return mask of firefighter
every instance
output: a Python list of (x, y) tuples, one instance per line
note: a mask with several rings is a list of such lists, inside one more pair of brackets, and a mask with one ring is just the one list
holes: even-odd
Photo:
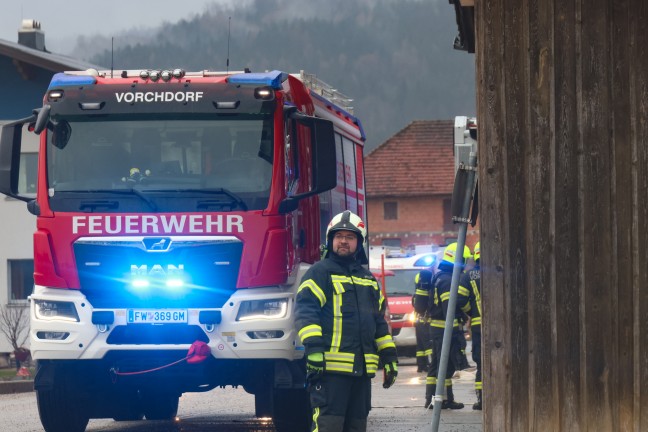
[(427, 314), (430, 286), (433, 277), (433, 273), (431, 269), (424, 269), (415, 276), (415, 294), (412, 298), (415, 316), (415, 331), (417, 347), (416, 353), (417, 367), (417, 372), (428, 372), (430, 365), (430, 358), (432, 354), (432, 350), (430, 336), (430, 328)]
[(322, 260), (313, 265), (303, 276), (296, 298), (296, 328), (304, 346), (307, 363), (307, 382), (313, 414), (312, 430), (322, 432), (366, 432), (367, 417), (371, 408), (371, 378), (375, 376), (380, 360), (384, 366), (383, 388), (390, 388), (394, 383), (398, 374), (396, 349), (385, 316), (386, 303), (377, 282), (369, 270), (361, 265), (368, 262), (363, 246), (366, 235), (365, 226), (360, 217), (347, 210), (333, 217), (326, 230), (327, 249)]
[(482, 315), (481, 294), (480, 279), (481, 275), (480, 268), (480, 242), (477, 242), (474, 248), (474, 256), (475, 266), (470, 270), (462, 275), (462, 285), (468, 287), (470, 292), (469, 297), (470, 310), (469, 312), (471, 325), (472, 339), (472, 360), (476, 363), (475, 390), (477, 398), (477, 402), (473, 404), (473, 410), (482, 410), (482, 378), (481, 355), (481, 319)]
[[(454, 328), (458, 327), (458, 321), (465, 313), (469, 307), (468, 299), (469, 295), (468, 289), (460, 284), (458, 288), (458, 294), (455, 311), (448, 311), (448, 303), (450, 295), (452, 275), (457, 247), (457, 242), (449, 244), (444, 251), (443, 257), (438, 267), (438, 271), (432, 279), (428, 296), (428, 313), (430, 321), (430, 333), (432, 345), (432, 362), (426, 381), (425, 407), (428, 408), (436, 391), (438, 370), (440, 364), (446, 316), (450, 312), (454, 317)], [(455, 338), (451, 338), (450, 349), (446, 373), (444, 398), (441, 409), (462, 409), (465, 405), (454, 400), (451, 375), (456, 371), (456, 360), (461, 348)], [(464, 259), (470, 258), (471, 254), (468, 247), (464, 247)]]

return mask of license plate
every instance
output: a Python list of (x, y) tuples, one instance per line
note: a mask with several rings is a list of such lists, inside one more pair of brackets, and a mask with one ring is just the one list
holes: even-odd
[(128, 324), (153, 323), (187, 323), (187, 319), (188, 315), (187, 310), (181, 309), (162, 309), (158, 310), (152, 309), (128, 309)]

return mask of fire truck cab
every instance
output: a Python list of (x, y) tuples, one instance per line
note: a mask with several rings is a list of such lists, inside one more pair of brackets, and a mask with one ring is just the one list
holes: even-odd
[[(72, 71), (54, 75), (40, 107), (30, 116), (3, 126), (0, 138), (0, 192), (26, 202), (30, 212), (38, 218), (34, 239), (34, 290), (30, 298), (30, 348), (38, 366), (35, 387), (41, 421), (47, 432), (82, 432), (92, 417), (120, 420), (171, 419), (176, 415), (180, 394), (240, 385), (255, 396), (257, 417), (272, 417), (278, 432), (307, 430), (311, 415), (304, 382), (303, 348), (294, 328), (294, 297), (302, 275), (319, 257), (326, 226), (333, 215), (348, 209), (365, 218), (363, 158), (364, 133), (345, 96), (310, 74), (191, 71), (175, 70)], [(23, 133), (40, 133), (36, 194), (21, 192), (21, 145)]]

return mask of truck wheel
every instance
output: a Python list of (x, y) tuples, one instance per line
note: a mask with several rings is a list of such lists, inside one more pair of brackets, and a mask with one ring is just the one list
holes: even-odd
[(169, 420), (174, 418), (177, 413), (179, 402), (179, 396), (167, 393), (157, 394), (148, 393), (143, 400), (143, 410), (147, 420)]
[(306, 389), (275, 389), (274, 394), (274, 409), (273, 422), (277, 432), (300, 432), (309, 431), (311, 426), (311, 411), (309, 395)]
[(255, 398), (255, 416), (259, 418), (266, 417), (272, 417), (273, 411), (273, 400), (272, 402), (273, 394), (273, 390), (270, 386), (260, 389), (254, 394)]
[(70, 390), (65, 381), (54, 384), (50, 390), (37, 390), (36, 393), (38, 409), (41, 422), (46, 432), (85, 432), (90, 417), (84, 411), (85, 404), (75, 396), (75, 394)]
[(118, 401), (116, 401), (113, 410), (113, 419), (116, 421), (135, 421), (142, 420), (144, 417), (141, 400), (136, 392), (135, 394), (125, 395), (120, 396)]

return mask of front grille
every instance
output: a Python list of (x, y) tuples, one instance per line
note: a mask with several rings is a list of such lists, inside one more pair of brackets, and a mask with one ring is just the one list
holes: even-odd
[[(95, 308), (221, 308), (236, 288), (243, 244), (235, 237), (117, 237), (113, 238), (81, 238), (74, 243), (74, 251), (79, 272), (81, 291)], [(166, 284), (171, 277), (182, 279), (184, 283), (182, 287), (169, 288)], [(134, 278), (146, 280), (149, 286), (143, 288), (134, 286)]]
[(112, 345), (129, 344), (152, 344), (156, 345), (173, 344), (190, 344), (198, 340), (206, 343), (210, 341), (203, 331), (199, 326), (190, 326), (183, 324), (166, 324), (162, 325), (142, 324), (133, 324), (135, 325), (118, 326), (114, 328), (107, 339), (107, 343)]
[(392, 336), (398, 336), (400, 334), (401, 328), (392, 328)]

